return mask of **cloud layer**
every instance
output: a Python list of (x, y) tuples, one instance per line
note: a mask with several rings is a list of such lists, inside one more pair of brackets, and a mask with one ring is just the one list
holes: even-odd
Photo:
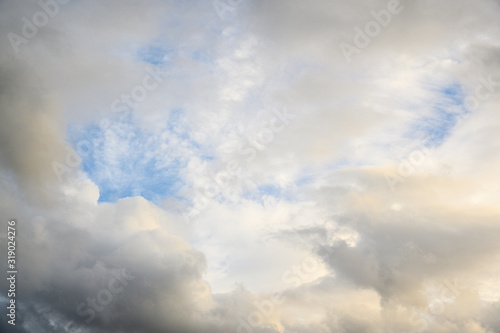
[[(0, 220), (17, 219), (17, 325), (0, 322), (1, 332), (255, 332), (259, 333), (340, 332), (444, 332), (499, 333), (500, 270), (494, 265), (500, 257), (499, 117), (500, 95), (499, 1), (370, 1), (360, 5), (339, 1), (140, 1), (41, 1), (0, 1), (0, 29), (4, 47), (0, 50)], [(7, 242), (1, 239), (2, 260), (6, 260)], [(3, 293), (0, 302), (5, 309), (8, 299)], [(0, 286), (9, 289), (5, 279)]]

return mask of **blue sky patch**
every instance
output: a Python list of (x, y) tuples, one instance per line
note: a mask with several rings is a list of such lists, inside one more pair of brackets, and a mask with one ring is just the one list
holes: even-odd
[(137, 56), (139, 60), (147, 62), (156, 66), (161, 65), (165, 63), (165, 61), (169, 60), (170, 56), (174, 51), (163, 46), (157, 45), (148, 45), (148, 46), (141, 48), (138, 52)]
[(464, 101), (465, 95), (460, 85), (458, 84), (451, 84), (438, 91), (438, 102), (431, 106), (433, 111), (432, 115), (419, 119), (416, 124), (413, 125), (410, 132), (410, 137), (419, 138), (424, 138), (428, 146), (440, 146), (450, 134), (457, 121), (457, 118), (465, 112), (465, 110), (462, 106)]
[[(162, 140), (157, 136), (142, 131), (133, 127), (131, 123), (118, 121), (105, 131), (94, 125), (83, 128), (68, 128), (68, 134), (69, 140), (82, 159), (82, 168), (88, 175), (91, 180), (98, 185), (100, 192), (99, 202), (113, 202), (121, 198), (133, 196), (141, 196), (153, 202), (157, 203), (169, 196), (175, 196), (183, 183), (180, 178), (179, 171), (184, 167), (186, 162), (180, 158), (175, 158), (175, 152), (165, 151), (164, 147), (169, 145), (169, 139)], [(175, 133), (169, 133), (170, 136), (178, 138)]]
[(277, 186), (278, 185), (266, 184), (268, 185), (263, 185), (258, 188), (259, 194), (261, 196), (267, 195), (270, 196), (277, 197), (277, 198), (281, 197), (282, 191), (281, 187)]

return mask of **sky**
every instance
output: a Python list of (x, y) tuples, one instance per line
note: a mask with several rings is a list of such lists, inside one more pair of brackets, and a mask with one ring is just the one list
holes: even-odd
[(500, 45), (500, 0), (307, 0), (185, 0), (0, 0), (0, 258), (7, 277), (8, 221), (16, 221), (16, 259), (15, 325), (9, 323), (10, 281), (0, 278), (1, 332), (161, 333), (388, 333), (500, 333), (500, 179)]

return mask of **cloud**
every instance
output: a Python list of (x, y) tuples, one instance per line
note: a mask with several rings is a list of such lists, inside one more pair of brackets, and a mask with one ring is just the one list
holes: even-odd
[[(497, 1), (401, 1), (401, 9), (384, 27), (376, 18), (391, 6), (387, 0), (355, 5), (340, 1), (228, 2), (232, 14), (221, 18), (211, 2), (117, 1), (50, 2), (0, 2), (0, 28), (5, 47), (0, 52), (0, 219), (17, 219), (17, 326), (1, 323), (0, 330), (10, 332), (346, 332), (494, 332), (498, 330), (499, 269), (490, 264), (499, 258), (498, 110), (500, 91)], [(356, 44), (356, 37), (368, 40), (347, 62), (340, 43)], [(382, 25), (375, 35), (363, 30), (369, 23)], [(8, 253), (5, 237), (0, 241), (2, 253)], [(2, 307), (10, 300), (1, 296)], [(149, 90), (148, 83), (159, 83)]]

